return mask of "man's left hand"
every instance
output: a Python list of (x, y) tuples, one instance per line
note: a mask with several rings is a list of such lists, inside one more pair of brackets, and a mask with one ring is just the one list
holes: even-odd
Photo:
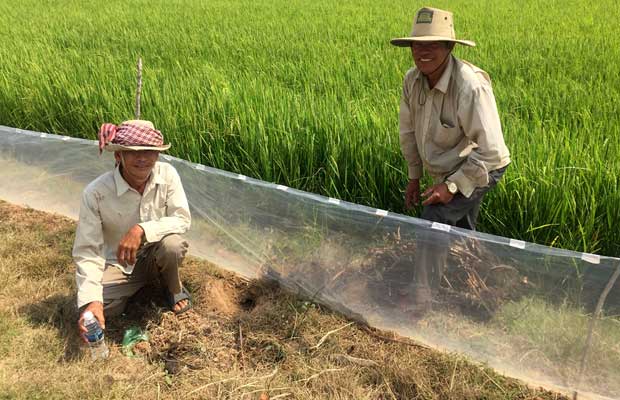
[(134, 265), (136, 262), (137, 252), (141, 244), (144, 232), (141, 226), (136, 224), (131, 228), (129, 230), (121, 240), (117, 250), (117, 260), (122, 265)]
[(432, 186), (427, 189), (422, 195), (425, 199), (422, 203), (423, 206), (434, 204), (447, 204), (453, 199), (454, 195), (449, 192), (446, 183), (440, 183)]

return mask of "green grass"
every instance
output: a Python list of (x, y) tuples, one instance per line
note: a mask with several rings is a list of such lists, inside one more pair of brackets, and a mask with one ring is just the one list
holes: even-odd
[[(143, 117), (154, 121), (173, 144), (172, 154), (189, 160), (298, 188), (401, 213), (406, 168), (399, 151), (397, 116), (402, 77), (412, 63), (406, 50), (390, 46), (388, 39), (408, 33), (414, 9), (427, 4), (390, 0), (349, 2), (262, 0), (251, 2), (221, 0), (80, 2), (23, 0), (17, 4), (0, 1), (0, 124), (94, 139), (99, 124), (105, 121), (119, 122), (132, 117), (135, 86), (135, 61), (141, 55), (144, 61)], [(549, 245), (615, 256), (620, 255), (620, 243), (614, 238), (620, 216), (618, 177), (620, 162), (619, 102), (620, 10), (613, 0), (515, 3), (505, 0), (472, 2), (438, 0), (433, 6), (453, 9), (458, 36), (477, 41), (476, 49), (457, 48), (457, 55), (480, 66), (491, 74), (506, 139), (514, 160), (501, 185), (488, 196), (481, 214), (480, 230)]]
[[(579, 365), (585, 346), (585, 339), (589, 332), (592, 315), (581, 314), (578, 309), (565, 305), (555, 307), (541, 299), (527, 298), (518, 302), (506, 305), (495, 318), (498, 327), (502, 327), (507, 333), (522, 338), (524, 348), (534, 349), (541, 352), (548, 361), (555, 363), (562, 363)], [(617, 318), (603, 317), (596, 325), (594, 333), (596, 338), (590, 351), (588, 359), (588, 371), (598, 371), (589, 378), (598, 384), (605, 382), (617, 382), (617, 378), (610, 380), (606, 373), (617, 370), (616, 366), (620, 364), (620, 349), (617, 344), (620, 339), (620, 323)], [(596, 382), (597, 378), (603, 382)], [(594, 383), (592, 387), (598, 386)]]
[[(581, 309), (565, 304), (554, 305), (546, 299), (534, 297), (525, 297), (518, 301), (506, 303), (487, 324), (475, 323), (471, 319), (450, 313), (437, 313), (428, 318), (428, 329), (437, 331), (437, 340), (460, 353), (475, 354), (478, 359), (487, 358), (490, 366), (497, 370), (506, 372), (513, 376), (526, 376), (543, 381), (548, 378), (553, 384), (567, 386), (576, 385), (579, 380), (581, 363), (592, 318)], [(620, 338), (620, 324), (616, 316), (603, 315), (595, 325), (592, 344), (588, 351), (587, 361), (580, 379), (580, 391), (616, 398), (620, 390), (618, 370), (617, 366), (620, 361), (620, 348), (617, 343)], [(458, 341), (464, 337), (468, 337), (467, 341)], [(460, 349), (456, 343), (465, 346)]]

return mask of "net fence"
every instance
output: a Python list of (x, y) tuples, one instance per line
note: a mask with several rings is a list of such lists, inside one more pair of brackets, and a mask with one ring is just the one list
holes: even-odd
[[(373, 327), (390, 330), (441, 350), (465, 354), (475, 361), (486, 363), (501, 373), (556, 390), (579, 393), (580, 398), (620, 398), (620, 290), (617, 281), (620, 270), (620, 259), (547, 247), (483, 233), (469, 231), (289, 188), (162, 155), (160, 161), (173, 164), (180, 174), (192, 211), (192, 229), (187, 233), (191, 253), (249, 278), (274, 279), (290, 290)], [(77, 218), (82, 188), (96, 177), (114, 167), (112, 154), (98, 155), (97, 142), (0, 126), (0, 199)]]

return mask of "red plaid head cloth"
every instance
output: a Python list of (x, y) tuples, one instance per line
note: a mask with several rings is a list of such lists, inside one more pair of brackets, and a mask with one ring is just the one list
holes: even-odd
[(108, 123), (103, 124), (99, 131), (99, 145), (100, 153), (104, 148), (109, 151), (126, 151), (149, 150), (163, 151), (168, 149), (170, 145), (164, 145), (163, 136), (160, 131), (156, 130), (150, 121), (138, 120), (124, 121), (120, 126)]

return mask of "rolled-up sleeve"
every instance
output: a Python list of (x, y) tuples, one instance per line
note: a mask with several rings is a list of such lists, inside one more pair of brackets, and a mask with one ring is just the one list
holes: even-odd
[(102, 224), (99, 212), (97, 199), (95, 194), (85, 190), (82, 196), (77, 231), (72, 254), (76, 267), (77, 301), (78, 308), (83, 306), (93, 301), (103, 301), (103, 294), (102, 279), (105, 267), (104, 246), (104, 242)]
[(414, 124), (409, 103), (409, 82), (408, 75), (404, 81), (402, 94), (400, 103), (399, 116), (399, 135), (401, 152), (407, 163), (408, 169), (408, 175), (409, 179), (419, 179), (422, 175), (423, 171), (422, 162), (418, 150), (416, 141)]
[(166, 208), (165, 215), (160, 218), (156, 218), (139, 224), (144, 231), (146, 242), (150, 243), (159, 241), (168, 234), (183, 234), (190, 228), (191, 222), (191, 217), (188, 202), (179, 176), (175, 169), (170, 169), (168, 181), (165, 187)]
[(459, 99), (458, 116), (460, 125), (465, 135), (476, 145), (465, 161), (453, 175), (447, 178), (458, 185), (459, 191), (468, 198), (476, 188), (488, 185), (488, 172), (502, 163), (503, 157), (508, 157), (502, 152), (506, 151), (502, 131), (501, 124), (494, 96), (490, 84), (482, 84), (469, 91), (462, 93)]

